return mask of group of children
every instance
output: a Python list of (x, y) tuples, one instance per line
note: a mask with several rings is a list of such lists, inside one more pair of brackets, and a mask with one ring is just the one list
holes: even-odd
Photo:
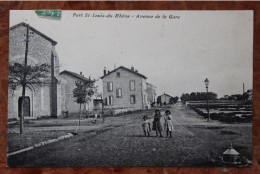
[[(171, 138), (172, 136), (173, 125), (172, 123), (173, 117), (172, 119), (171, 112), (168, 110), (165, 111), (164, 124), (164, 131), (166, 131), (166, 136)], [(159, 132), (160, 137), (162, 137), (162, 133), (161, 133), (163, 129), (160, 120), (162, 116), (161, 115), (159, 110), (155, 110), (154, 120), (153, 121), (152, 130), (156, 131), (156, 135), (157, 137)], [(150, 123), (147, 116), (144, 116), (142, 126), (144, 133), (145, 136), (150, 136), (151, 126), (150, 128)]]

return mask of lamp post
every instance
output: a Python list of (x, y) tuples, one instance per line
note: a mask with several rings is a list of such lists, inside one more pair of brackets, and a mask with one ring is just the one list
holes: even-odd
[(208, 93), (209, 80), (206, 78), (204, 82), (206, 86), (206, 90), (207, 104), (207, 113), (208, 117), (207, 120), (208, 122), (210, 118), (209, 107)]

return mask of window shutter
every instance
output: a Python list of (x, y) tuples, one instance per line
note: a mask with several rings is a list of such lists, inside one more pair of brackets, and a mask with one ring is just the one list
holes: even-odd
[(116, 89), (116, 96), (119, 97), (120, 97), (119, 94), (119, 89)]
[(130, 84), (130, 90), (133, 91), (135, 90), (135, 81), (133, 80), (131, 80), (129, 84)]
[(120, 87), (119, 92), (119, 97), (122, 97), (122, 89)]
[(113, 84), (114, 83), (110, 82), (111, 87), (110, 85), (110, 91), (113, 91)]

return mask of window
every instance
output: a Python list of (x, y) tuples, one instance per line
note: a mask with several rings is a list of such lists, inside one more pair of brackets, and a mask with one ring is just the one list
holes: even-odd
[(117, 98), (122, 98), (122, 90), (123, 89), (119, 88), (117, 89), (116, 90), (116, 94)]
[(130, 82), (130, 91), (134, 91), (135, 89), (135, 82), (136, 81), (132, 80)]
[(108, 96), (108, 98), (106, 98), (106, 104), (109, 106), (113, 105), (113, 96)]
[(109, 92), (113, 91), (113, 82), (107, 82), (107, 91)]
[(136, 103), (135, 99), (135, 95), (131, 95), (130, 98), (130, 102), (131, 104), (135, 104)]
[(117, 72), (116, 74), (116, 78), (117, 76), (119, 79), (120, 75), (120, 72)]

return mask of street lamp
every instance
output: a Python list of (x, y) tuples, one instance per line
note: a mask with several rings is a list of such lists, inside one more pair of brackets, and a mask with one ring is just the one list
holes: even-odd
[(207, 94), (206, 92), (207, 102), (207, 113), (208, 117), (207, 120), (208, 122), (210, 118), (209, 107), (208, 93), (209, 80), (206, 78), (204, 82), (206, 86), (206, 90)]

